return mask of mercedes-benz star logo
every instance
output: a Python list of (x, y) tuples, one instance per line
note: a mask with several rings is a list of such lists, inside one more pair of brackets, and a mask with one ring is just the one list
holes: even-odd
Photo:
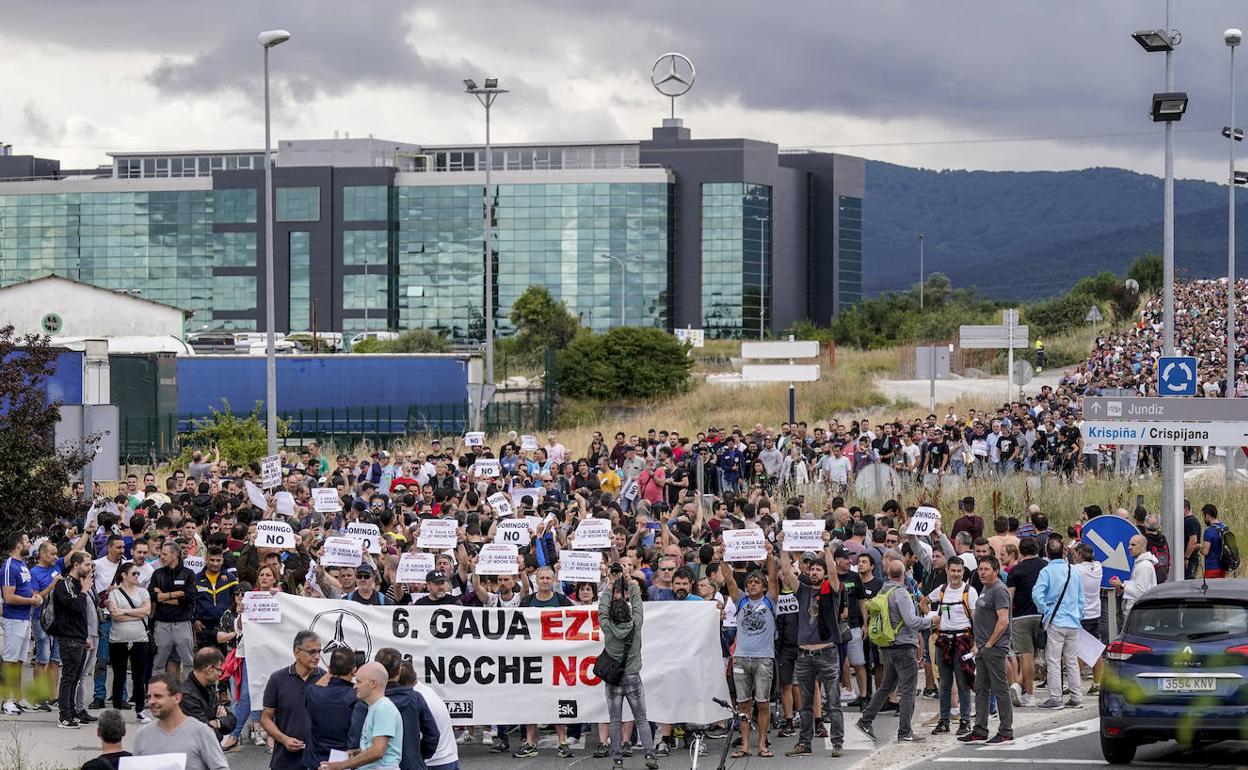
[(676, 52), (670, 52), (662, 55), (656, 60), (652, 68), (651, 79), (653, 85), (658, 92), (665, 96), (673, 99), (687, 93), (692, 87), (696, 77), (696, 71), (693, 64), (689, 58), (683, 54)]
[(356, 614), (348, 610), (338, 609), (321, 612), (315, 615), (308, 629), (318, 634), (322, 642), (322, 664), (327, 668), (332, 653), (339, 648), (357, 652), (363, 652), (366, 660), (371, 660), (372, 654), (371, 635), (366, 623)]

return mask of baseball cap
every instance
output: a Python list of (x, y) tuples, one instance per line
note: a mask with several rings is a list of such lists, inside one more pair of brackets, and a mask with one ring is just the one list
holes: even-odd
[(366, 574), (370, 576), (374, 575), (375, 573), (373, 569), (370, 565), (366, 564), (361, 564), (355, 568), (357, 575), (362, 574)]
[(802, 558), (803, 561), (817, 561), (818, 557), (816, 553), (812, 551), (807, 551), (803, 553)]
[(850, 552), (846, 548), (842, 547), (838, 547), (834, 553), (835, 558), (850, 558), (851, 556)]
[(426, 576), (426, 582), (447, 582), (447, 576), (443, 571), (434, 569), (428, 572)]

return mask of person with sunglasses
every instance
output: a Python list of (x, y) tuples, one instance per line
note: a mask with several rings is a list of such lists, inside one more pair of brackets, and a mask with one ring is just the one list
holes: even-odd
[(310, 730), (310, 718), (306, 705), (306, 688), (325, 674), (320, 665), (322, 646), (320, 636), (309, 630), (301, 630), (295, 636), (293, 644), (294, 662), (289, 666), (284, 666), (271, 673), (264, 690), (261, 726), (274, 742), (273, 753), (270, 764), (271, 770), (304, 770), (305, 763), (303, 754)]
[(113, 670), (112, 698), (113, 707), (120, 711), (128, 710), (131, 706), (123, 698), (128, 667), (132, 678), (131, 693), (141, 723), (151, 721), (142, 713), (146, 702), (146, 688), (145, 675), (151, 652), (149, 641), (149, 627), (152, 608), (149, 592), (141, 585), (141, 567), (128, 561), (122, 564), (115, 574), (112, 590), (108, 594), (108, 609), (113, 621), (108, 636), (110, 666)]
[(367, 564), (362, 564), (355, 569), (356, 588), (345, 596), (346, 600), (368, 605), (380, 606), (393, 603), (378, 589), (377, 578), (374, 568)]

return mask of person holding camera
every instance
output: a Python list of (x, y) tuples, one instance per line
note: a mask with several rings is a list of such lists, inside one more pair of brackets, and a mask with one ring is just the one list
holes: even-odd
[(609, 732), (613, 763), (616, 768), (623, 768), (624, 758), (621, 740), (623, 700), (628, 699), (641, 746), (646, 747), (645, 766), (650, 770), (657, 770), (658, 762), (653, 751), (653, 737), (646, 714), (644, 692), (640, 675), (642, 638), (643, 606), (640, 589), (636, 580), (626, 573), (618, 561), (610, 565), (607, 583), (600, 592), (599, 615), (604, 644), (603, 656), (619, 667), (619, 675), (615, 682), (604, 680), (609, 716)]

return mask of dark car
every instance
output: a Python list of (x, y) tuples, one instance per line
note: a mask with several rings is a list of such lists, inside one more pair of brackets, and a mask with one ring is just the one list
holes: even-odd
[(1106, 648), (1099, 703), (1101, 744), (1104, 757), (1111, 764), (1131, 763), (1138, 745), (1171, 739), (1188, 746), (1227, 740), (1248, 740), (1248, 579), (1216, 579), (1205, 584), (1200, 581), (1167, 582), (1141, 595), (1127, 616), (1123, 633)]

